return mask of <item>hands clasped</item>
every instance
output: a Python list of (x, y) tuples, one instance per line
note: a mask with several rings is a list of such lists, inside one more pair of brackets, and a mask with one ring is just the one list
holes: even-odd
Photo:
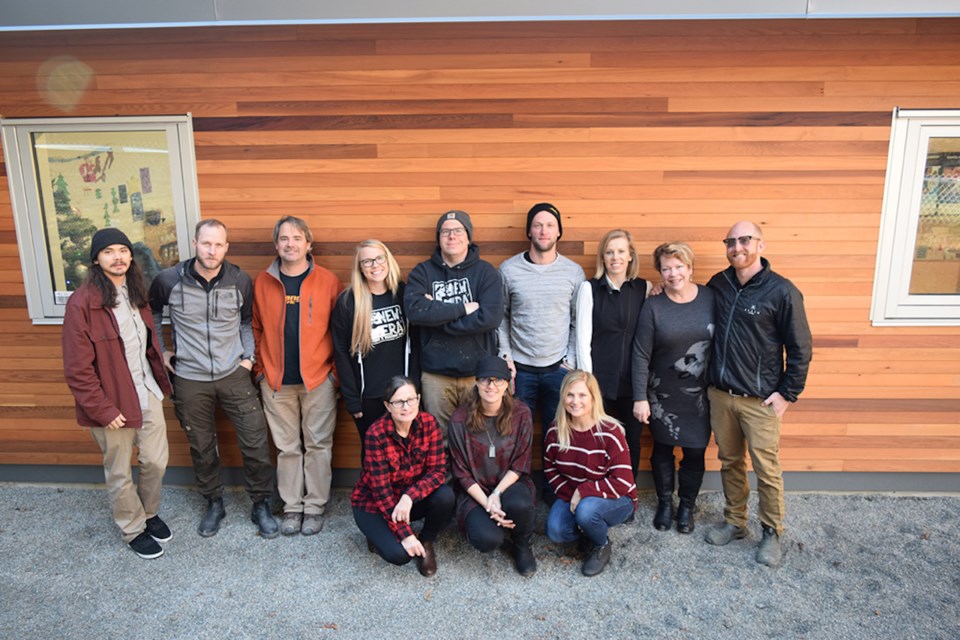
[(515, 523), (506, 517), (505, 511), (503, 511), (500, 500), (500, 496), (496, 494), (492, 494), (487, 497), (485, 508), (490, 518), (496, 522), (499, 527), (510, 529), (515, 528)]

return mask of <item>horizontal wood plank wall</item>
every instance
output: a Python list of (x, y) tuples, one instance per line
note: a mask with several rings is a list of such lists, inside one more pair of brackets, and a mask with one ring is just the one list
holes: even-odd
[[(317, 259), (346, 281), (354, 243), (373, 235), (389, 243), (406, 272), (431, 252), (438, 213), (456, 207), (472, 213), (483, 257), (496, 264), (524, 247), (525, 212), (532, 202), (548, 200), (564, 212), (562, 251), (592, 272), (598, 238), (615, 225), (631, 229), (644, 256), (663, 240), (687, 239), (696, 251), (699, 281), (726, 265), (719, 240), (733, 221), (749, 217), (764, 226), (769, 260), (804, 291), (815, 340), (815, 357), (806, 392), (786, 416), (782, 444), (784, 467), (791, 471), (960, 471), (960, 331), (956, 328), (873, 328), (868, 321), (892, 108), (960, 108), (960, 20), (874, 20), (525, 23), (206, 28), (0, 34), (0, 114), (9, 117), (193, 114), (202, 215), (223, 219), (231, 229), (231, 259), (255, 274), (271, 259), (270, 228), (279, 214), (299, 214), (313, 224)], [(37, 327), (28, 322), (7, 182), (0, 183), (0, 350), (0, 464), (100, 464), (97, 448), (74, 423), (72, 401), (62, 379), (58, 327)], [(90, 79), (67, 110), (68, 91), (41, 91), (43, 63), (59, 56), (71, 57), (90, 68)], [(358, 465), (358, 439), (349, 417), (341, 411), (335, 446), (335, 467)], [(171, 465), (190, 465), (188, 448), (170, 410)], [(222, 450), (228, 465), (240, 465), (234, 435), (221, 419)], [(642, 276), (655, 275), (644, 257)]]

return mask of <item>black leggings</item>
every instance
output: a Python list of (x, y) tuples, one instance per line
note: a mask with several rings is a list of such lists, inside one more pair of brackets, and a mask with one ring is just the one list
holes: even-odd
[(374, 422), (384, 415), (386, 411), (382, 398), (362, 398), (362, 417), (358, 418), (353, 418), (359, 434), (360, 440), (361, 468), (365, 457), (365, 437), (367, 432)]
[[(452, 488), (445, 483), (424, 499), (413, 503), (410, 516), (411, 522), (421, 519), (425, 522), (418, 538), (422, 542), (434, 542), (441, 531), (448, 525), (454, 509), (455, 497)], [(412, 559), (397, 539), (383, 515), (379, 513), (371, 513), (354, 507), (352, 511), (358, 528), (373, 544), (380, 556), (390, 563), (397, 565), (405, 565)]]
[(633, 415), (633, 400), (629, 395), (615, 399), (603, 398), (604, 411), (609, 415), (619, 420), (623, 425), (625, 432), (625, 436), (630, 455), (630, 460), (633, 476), (636, 477), (640, 459), (640, 444), (643, 426)]
[[(680, 468), (684, 470), (696, 472), (701, 472), (705, 471), (705, 454), (706, 448), (702, 448), (682, 447), (683, 457), (680, 464)], [(651, 459), (651, 466), (655, 468), (660, 464), (674, 466), (674, 445), (666, 444), (655, 442)]]
[[(501, 494), (501, 505), (508, 519), (513, 520), (517, 527), (511, 530), (514, 543), (520, 545), (530, 544), (534, 523), (535, 509), (533, 496), (527, 486), (518, 481)], [(470, 545), (484, 553), (492, 551), (503, 543), (506, 531), (496, 523), (482, 507), (478, 505), (469, 512), (465, 520), (465, 532)]]

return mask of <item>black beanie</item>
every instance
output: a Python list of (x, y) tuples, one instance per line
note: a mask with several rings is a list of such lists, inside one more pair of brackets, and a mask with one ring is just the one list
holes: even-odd
[(132, 244), (128, 238), (123, 232), (116, 228), (104, 228), (97, 231), (92, 239), (90, 252), (91, 262), (96, 262), (99, 252), (112, 245), (118, 244), (126, 246), (132, 253), (133, 249)]
[(542, 203), (538, 203), (532, 206), (527, 215), (526, 230), (526, 234), (529, 239), (530, 235), (530, 231), (533, 219), (537, 213), (544, 211), (549, 213), (555, 217), (558, 225), (558, 239), (563, 234), (561, 216), (559, 211), (554, 205), (544, 202)]
[(461, 210), (451, 210), (441, 215), (437, 222), (436, 229), (436, 238), (438, 245), (441, 228), (445, 221), (453, 219), (461, 223), (465, 229), (468, 238), (468, 242), (472, 244), (472, 238), (473, 228), (471, 220), (468, 214)]

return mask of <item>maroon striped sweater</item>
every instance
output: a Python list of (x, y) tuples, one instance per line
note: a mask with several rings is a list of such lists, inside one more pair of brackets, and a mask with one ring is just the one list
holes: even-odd
[(552, 423), (546, 435), (544, 455), (544, 474), (559, 499), (569, 502), (578, 488), (581, 498), (596, 497), (611, 499), (627, 496), (633, 500), (636, 510), (637, 495), (635, 481), (631, 470), (629, 454), (623, 431), (618, 425), (602, 423), (598, 427), (583, 432), (571, 431), (570, 447), (562, 452), (558, 443), (556, 425)]

